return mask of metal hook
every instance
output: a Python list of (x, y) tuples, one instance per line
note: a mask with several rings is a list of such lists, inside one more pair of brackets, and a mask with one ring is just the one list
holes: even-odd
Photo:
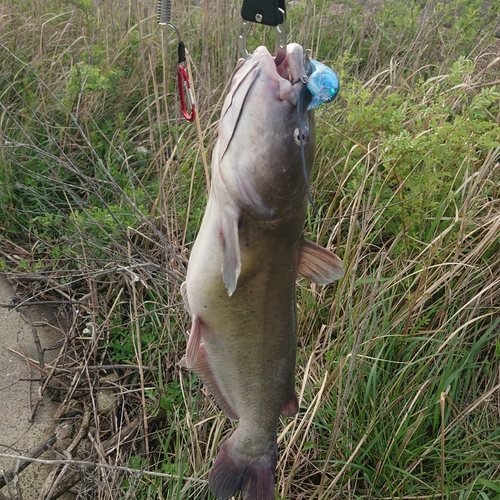
[[(280, 8), (279, 11), (283, 17), (283, 23), (279, 24), (275, 26), (275, 48), (276, 56), (275, 61), (278, 66), (286, 57), (286, 35), (285, 14), (284, 10)], [(246, 58), (250, 55), (247, 49), (247, 39), (250, 27), (250, 21), (243, 19), (237, 41), (238, 47), (241, 57)]]
[[(178, 80), (179, 92), (181, 104), (181, 110), (184, 117), (187, 121), (194, 121), (196, 117), (196, 113), (194, 99), (188, 75), (186, 70), (183, 65), (179, 65), (178, 70)], [(187, 93), (187, 98), (190, 109), (190, 114), (188, 111), (186, 105), (186, 95)]]
[[(182, 113), (185, 119), (189, 121), (194, 121), (196, 117), (195, 105), (195, 101), (188, 74), (185, 67), (186, 61), (185, 50), (185, 46), (178, 29), (170, 20), (171, 9), (170, 0), (158, 0), (158, 21), (160, 25), (171, 27), (176, 33), (178, 40), (178, 65), (177, 74)], [(186, 104), (186, 93), (190, 110), (189, 114)]]
[(275, 29), (275, 37), (276, 35), (275, 44), (275, 49), (276, 55), (275, 59), (276, 65), (281, 64), (286, 57), (286, 18), (284, 10), (280, 8), (279, 10), (283, 16), (283, 23), (276, 26)]
[(250, 27), (250, 22), (243, 19), (241, 24), (240, 33), (238, 37), (238, 46), (241, 57), (246, 58), (250, 55), (247, 49), (247, 38)]

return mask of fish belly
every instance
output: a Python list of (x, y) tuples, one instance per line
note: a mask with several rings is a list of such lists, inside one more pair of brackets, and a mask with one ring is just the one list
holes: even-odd
[(242, 267), (237, 286), (233, 294), (229, 296), (222, 280), (223, 245), (219, 229), (221, 222), (212, 203), (209, 207), (190, 259), (185, 295), (192, 317), (198, 321), (201, 340), (197, 360), (192, 368), (204, 381), (226, 415), (239, 422), (238, 428), (224, 445), (211, 471), (210, 480), (212, 492), (220, 499), (229, 498), (237, 489), (242, 489), (245, 498), (265, 500), (274, 498), (274, 472), (277, 458), (276, 443), (276, 430), (280, 414), (297, 410), (294, 383), (297, 325), (295, 299), (295, 278), (297, 269), (299, 233), (293, 225), (278, 221), (272, 223), (255, 220), (245, 214), (240, 224), (239, 237)]

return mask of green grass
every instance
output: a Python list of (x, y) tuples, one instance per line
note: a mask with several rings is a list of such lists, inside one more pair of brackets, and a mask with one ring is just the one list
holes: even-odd
[[(318, 144), (311, 188), (321, 217), (310, 211), (305, 228), (307, 237), (335, 250), (343, 259), (347, 275), (339, 283), (323, 288), (298, 279), (299, 331), (297, 382), (302, 411), (280, 424), (277, 493), (280, 499), (500, 499), (500, 126), (499, 93), (500, 43), (493, 35), (499, 28), (500, 3), (471, 0), (433, 1), (338, 2), (317, 0), (289, 5), (289, 39), (301, 43), (338, 72), (343, 86), (338, 100), (316, 112)], [(175, 82), (176, 42), (174, 31), (157, 27), (153, 3), (139, 0), (122, 3), (54, 0), (34, 3), (18, 0), (0, 5), (0, 270), (12, 273), (32, 296), (73, 301), (74, 335), (69, 337), (73, 358), (80, 362), (83, 377), (75, 384), (86, 384), (86, 364), (134, 364), (134, 371), (117, 371), (134, 390), (121, 390), (121, 403), (112, 416), (93, 411), (93, 429), (100, 429), (102, 442), (131, 421), (142, 422), (133, 438), (104, 457), (83, 451), (82, 458), (131, 467), (138, 472), (99, 470), (83, 477), (81, 492), (100, 481), (95, 498), (208, 499), (207, 474), (221, 443), (233, 430), (196, 378), (175, 366), (184, 352), (189, 320), (178, 291), (205, 205), (207, 189), (204, 161), (215, 141), (217, 120), (229, 77), (237, 62), (238, 4), (226, 2), (174, 2), (172, 20), (178, 25), (188, 48), (200, 119), (200, 129), (181, 118)], [(269, 30), (254, 30), (248, 44), (273, 43)], [(89, 321), (96, 330), (96, 344), (88, 345), (80, 333)], [(39, 286), (25, 284), (29, 273), (36, 275)], [(159, 473), (155, 476), (141, 475), (142, 469)]]

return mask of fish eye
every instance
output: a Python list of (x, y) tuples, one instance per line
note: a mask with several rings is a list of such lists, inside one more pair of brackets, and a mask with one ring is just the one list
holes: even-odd
[(300, 146), (301, 141), (303, 145), (305, 145), (309, 142), (310, 136), (308, 127), (303, 126), (295, 128), (293, 135), (294, 137), (294, 141), (296, 145)]

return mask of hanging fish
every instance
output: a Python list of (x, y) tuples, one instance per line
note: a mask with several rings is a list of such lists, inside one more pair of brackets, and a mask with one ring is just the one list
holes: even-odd
[[(190, 257), (186, 281), (180, 288), (193, 320), (186, 355), (179, 364), (192, 370), (200, 376), (225, 414), (239, 423), (235, 431), (223, 445), (209, 475), (209, 486), (217, 500), (227, 500), (241, 489), (243, 500), (275, 500), (275, 470), (278, 458), (276, 436), (280, 415), (291, 416), (299, 410), (295, 386), (295, 364), (298, 323), (296, 309), (296, 275), (300, 274), (318, 284), (327, 284), (342, 277), (344, 272), (339, 256), (302, 237), (307, 206), (306, 183), (312, 167), (315, 150), (313, 113), (305, 110), (309, 98), (302, 76), (307, 72), (303, 48), (296, 43), (286, 46), (286, 57), (277, 64), (265, 47), (260, 47), (239, 65), (232, 78), (230, 91), (225, 100), (219, 125), (219, 137), (213, 152), (211, 193), (201, 227)], [(304, 150), (306, 176), (303, 169), (300, 144)]]

